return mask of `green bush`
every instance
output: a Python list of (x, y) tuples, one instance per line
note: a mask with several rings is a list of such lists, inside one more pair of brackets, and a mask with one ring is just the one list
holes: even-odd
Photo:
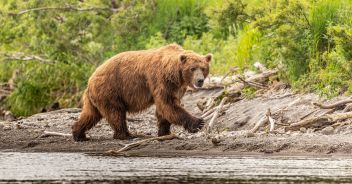
[[(61, 107), (77, 106), (88, 79), (96, 67), (108, 58), (122, 51), (153, 48), (176, 42), (184, 47), (204, 54), (213, 52), (214, 58), (211, 64), (211, 74), (223, 74), (233, 67), (239, 67), (241, 72), (252, 68), (254, 63), (258, 61), (271, 68), (280, 68), (280, 79), (289, 83), (297, 90), (305, 92), (315, 92), (329, 97), (352, 92), (352, 2), (348, 0), (270, 0), (266, 1), (254, 0), (154, 0), (147, 1), (137, 0), (124, 0), (120, 1), (100, 0), (74, 1), (76, 0), (56, 1), (29, 0), (25, 1), (7, 0), (0, 3), (0, 83), (6, 83), (16, 72), (15, 89), (1, 106), (9, 108), (17, 115), (30, 115), (59, 102)], [(18, 53), (24, 56), (37, 56), (51, 62), (44, 63), (37, 60), (23, 61), (16, 59), (9, 59), (10, 55)], [(40, 7), (74, 7), (70, 9), (52, 9), (32, 11), (19, 15), (15, 15), (23, 10), (34, 9)], [(248, 90), (248, 95), (253, 91)]]

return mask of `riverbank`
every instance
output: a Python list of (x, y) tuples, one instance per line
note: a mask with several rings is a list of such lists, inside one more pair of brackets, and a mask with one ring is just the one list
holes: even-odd
[[(145, 156), (170, 155), (209, 155), (254, 154), (313, 155), (328, 155), (332, 154), (343, 155), (352, 153), (352, 127), (347, 119), (339, 126), (314, 126), (293, 131), (285, 131), (285, 124), (291, 124), (309, 116), (315, 116), (328, 110), (313, 106), (312, 102), (321, 102), (325, 100), (313, 94), (294, 94), (288, 89), (259, 95), (251, 99), (244, 99), (233, 103), (218, 117), (209, 140), (203, 131), (195, 134), (191, 134), (176, 126), (172, 127), (172, 132), (182, 138), (182, 140), (177, 139), (162, 141), (155, 141), (143, 144), (123, 153), (125, 154)], [(71, 137), (59, 136), (42, 137), (43, 132), (47, 131), (65, 133), (69, 134), (73, 123), (78, 119), (80, 112), (79, 108), (72, 108), (37, 114), (27, 118), (0, 123), (0, 151), (41, 152), (85, 152), (104, 153), (109, 150), (117, 150), (127, 144), (140, 140), (112, 140), (112, 131), (104, 119), (87, 134), (92, 140), (85, 142), (74, 142)], [(128, 125), (131, 132), (155, 136), (157, 131), (154, 113), (154, 106), (142, 113), (128, 116)], [(222, 89), (211, 89), (187, 93), (183, 100), (184, 107), (194, 115), (201, 116), (202, 113), (197, 106), (198, 102), (206, 97), (218, 95)], [(278, 123), (273, 132), (269, 132), (268, 127), (264, 126), (254, 133), (248, 133), (263, 116), (266, 112), (268, 107), (272, 110), (272, 116)], [(337, 97), (325, 103), (343, 100), (348, 97)]]

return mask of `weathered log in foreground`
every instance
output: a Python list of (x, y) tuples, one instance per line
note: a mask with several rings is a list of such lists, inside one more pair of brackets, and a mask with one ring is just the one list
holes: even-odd
[(57, 136), (68, 137), (72, 137), (72, 134), (62, 133), (56, 132), (44, 131), (42, 135), (40, 136), (41, 138), (53, 136)]

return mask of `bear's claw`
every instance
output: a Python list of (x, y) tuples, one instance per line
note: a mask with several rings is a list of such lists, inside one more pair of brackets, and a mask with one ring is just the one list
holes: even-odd
[(194, 118), (196, 119), (192, 122), (189, 122), (185, 124), (185, 129), (189, 130), (188, 131), (188, 132), (193, 133), (195, 133), (202, 129), (204, 125), (205, 124), (203, 119), (199, 118)]
[(87, 141), (90, 139), (88, 138), (87, 138), (85, 134), (81, 134), (73, 133), (73, 137), (74, 141), (79, 142)]

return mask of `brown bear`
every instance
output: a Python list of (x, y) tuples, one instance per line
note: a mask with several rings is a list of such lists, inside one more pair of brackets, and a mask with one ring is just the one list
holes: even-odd
[(85, 132), (90, 129), (99, 121), (104, 117), (114, 131), (114, 139), (128, 139), (133, 137), (128, 130), (126, 123), (126, 112), (133, 113), (142, 111), (154, 104), (156, 105), (156, 115), (158, 122), (158, 136), (161, 136), (170, 134), (170, 124), (181, 125), (187, 130), (192, 133), (196, 132), (202, 128), (205, 122), (202, 119), (194, 117), (181, 107), (180, 102), (188, 87), (196, 88), (201, 87), (209, 72), (209, 62), (213, 59), (211, 54), (203, 56), (191, 51), (185, 50), (180, 46), (176, 44), (171, 44), (160, 48), (147, 50), (123, 52), (114, 56), (97, 68), (88, 81), (88, 86), (83, 96), (83, 106), (81, 114), (78, 121), (73, 125), (72, 130), (74, 141), (83, 141), (87, 140)]

